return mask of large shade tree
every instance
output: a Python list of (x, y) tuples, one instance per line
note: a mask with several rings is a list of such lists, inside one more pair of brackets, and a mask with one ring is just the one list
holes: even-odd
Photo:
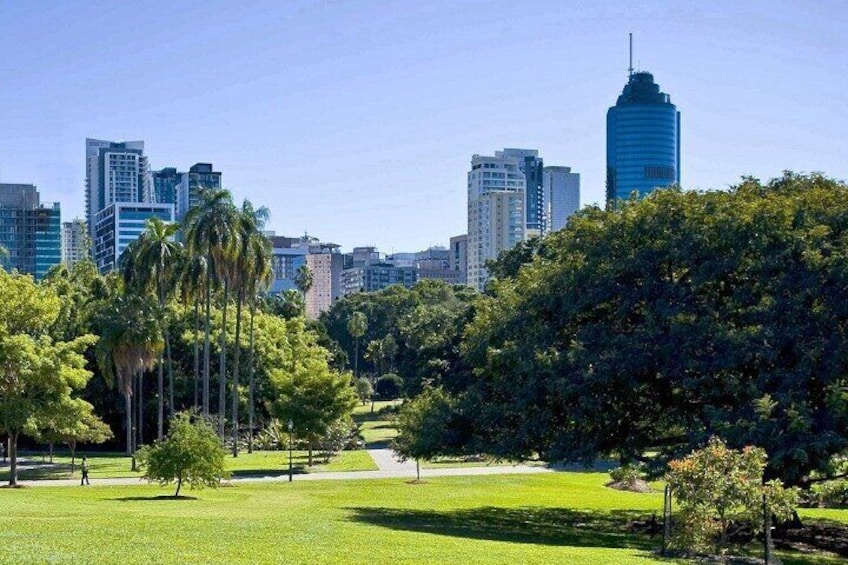
[(613, 212), (590, 207), (572, 218), (567, 228), (550, 236), (522, 267), (505, 269), (515, 274), (495, 282), (466, 334), (465, 353), (476, 374), (460, 408), (475, 433), (478, 448), (514, 458), (539, 452), (548, 459), (589, 460), (614, 453), (625, 460), (644, 459), (649, 452), (664, 460), (684, 453), (718, 433), (734, 447), (752, 444), (764, 447), (770, 456), (767, 477), (778, 476), (791, 483), (803, 483), (813, 470), (827, 471), (832, 456), (848, 447), (848, 423), (843, 395), (848, 371), (848, 186), (817, 175), (801, 176), (789, 173), (767, 184), (749, 178), (729, 191), (700, 193), (670, 189), (655, 192), (643, 200), (626, 203)]

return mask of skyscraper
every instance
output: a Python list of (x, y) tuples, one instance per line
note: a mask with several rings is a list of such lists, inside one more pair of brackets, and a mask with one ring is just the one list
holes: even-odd
[(525, 175), (521, 169), (525, 163), (524, 156), (516, 156), (511, 149), (510, 154), (505, 151), (497, 151), (494, 156), (473, 155), (470, 170), (467, 174), (468, 205), (467, 284), (481, 291), (489, 277), (484, 262), (497, 258), (500, 251), (511, 248), (524, 239), (526, 226), (525, 207)]
[(175, 167), (168, 167), (152, 173), (154, 202), (159, 203), (176, 204), (177, 200), (177, 187), (181, 181), (183, 173), (179, 173)]
[(31, 184), (0, 184), (0, 245), (6, 250), (6, 254), (0, 254), (0, 265), (7, 269), (16, 269), (20, 272), (33, 275), (37, 281), (43, 278), (49, 269), (61, 262), (61, 229), (60, 206), (57, 202), (47, 207), (40, 203), (39, 196), (35, 186)]
[(177, 220), (181, 220), (190, 209), (198, 205), (200, 201), (199, 192), (201, 188), (214, 189), (220, 189), (222, 186), (222, 174), (213, 170), (213, 165), (210, 163), (197, 163), (189, 168), (188, 173), (181, 173), (181, 180), (176, 189), (176, 214)]
[(516, 157), (519, 161), (519, 168), (524, 175), (525, 181), (525, 193), (526, 237), (543, 234), (547, 232), (546, 220), (545, 197), (543, 187), (543, 159), (539, 157), (537, 150), (506, 148), (502, 152), (502, 156)]
[(640, 198), (657, 188), (680, 183), (680, 114), (671, 102), (669, 95), (662, 92), (649, 72), (631, 72), (629, 79), (615, 105), (607, 111), (607, 170), (606, 193), (608, 205), (614, 205), (618, 199), (627, 199), (635, 191)]
[(109, 205), (118, 202), (144, 202), (153, 200), (151, 180), (147, 158), (144, 154), (144, 141), (115, 142), (87, 138), (86, 143), (86, 217), (90, 236), (96, 246), (95, 229), (95, 216)]
[(84, 220), (79, 219), (75, 219), (70, 222), (62, 222), (62, 261), (70, 268), (77, 262), (90, 257), (90, 241)]
[(580, 174), (572, 172), (571, 167), (555, 166), (543, 168), (543, 188), (545, 199), (546, 223), (546, 233), (559, 230), (565, 227), (568, 218), (580, 208)]

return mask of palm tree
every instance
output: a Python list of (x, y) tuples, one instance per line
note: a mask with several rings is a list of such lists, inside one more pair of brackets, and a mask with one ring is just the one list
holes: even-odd
[(200, 189), (201, 204), (191, 209), (186, 216), (187, 243), (191, 253), (204, 256), (207, 260), (205, 291), (204, 365), (203, 370), (203, 416), (209, 416), (210, 338), (211, 288), (213, 284), (223, 288), (223, 321), (220, 334), (221, 352), (219, 367), (219, 433), (223, 438), (224, 426), (225, 365), (226, 345), (225, 339), (227, 306), (229, 286), (228, 274), (232, 271), (230, 264), (238, 244), (238, 211), (233, 204), (230, 192), (222, 189)]
[[(131, 295), (117, 295), (103, 302), (95, 315), (95, 321), (100, 337), (95, 349), (98, 364), (104, 377), (110, 385), (116, 383), (125, 401), (126, 432), (127, 455), (134, 455), (133, 419), (132, 399), (133, 395), (133, 379), (135, 375), (152, 368), (163, 347), (162, 331), (158, 321), (158, 306), (146, 296)], [(135, 457), (131, 465), (135, 471)]]
[(358, 370), (359, 348), (359, 339), (366, 334), (368, 320), (364, 313), (358, 311), (354, 311), (349, 318), (347, 325), (348, 332), (355, 340), (355, 352), (354, 361), (355, 369), (354, 374), (355, 378), (359, 378)]
[[(164, 328), (165, 342), (165, 352), (168, 356), (169, 412), (174, 412), (172, 363), (170, 357), (170, 343), (166, 308), (168, 295), (172, 289), (177, 260), (181, 254), (182, 245), (174, 239), (179, 229), (179, 224), (166, 223), (157, 217), (148, 218), (146, 229), (137, 240), (127, 248), (122, 256), (123, 278), (128, 289), (134, 289), (140, 292), (154, 292), (157, 299)], [(160, 355), (158, 370), (158, 404), (157, 439), (164, 437), (164, 362)]]
[[(266, 207), (255, 209), (250, 201), (245, 200), (242, 205), (239, 227), (240, 233), (238, 253), (233, 264), (234, 268), (232, 279), (236, 290), (236, 311), (235, 348), (233, 366), (232, 425), (232, 449), (233, 457), (238, 457), (238, 409), (239, 403), (238, 392), (240, 377), (241, 323), (241, 314), (246, 292), (256, 287), (252, 280), (255, 276), (255, 269), (261, 267), (255, 263), (253, 255), (255, 239), (261, 235), (261, 231), (270, 214)], [(251, 317), (251, 339), (252, 337), (252, 315)]]
[(295, 274), (294, 281), (295, 285), (301, 293), (305, 307), (307, 293), (312, 287), (314, 283), (314, 280), (312, 272), (306, 264), (302, 264), (297, 270)]
[(247, 295), (250, 302), (249, 347), (249, 407), (248, 430), (248, 452), (253, 453), (253, 437), (255, 421), (255, 355), (254, 324), (258, 295), (263, 292), (270, 286), (272, 278), (272, 270), (271, 266), (272, 252), (270, 241), (262, 233), (257, 232), (250, 238), (249, 247), (249, 261), (247, 262), (249, 275), (246, 287)]
[(200, 308), (205, 292), (205, 287), (207, 280), (207, 272), (208, 264), (205, 256), (199, 255), (190, 255), (181, 262), (178, 274), (178, 283), (180, 291), (180, 298), (186, 309), (191, 301), (194, 308), (194, 330), (193, 334), (194, 344), (194, 386), (193, 405), (197, 410), (200, 406), (200, 383), (201, 379), (200, 360), (200, 327), (201, 321)]

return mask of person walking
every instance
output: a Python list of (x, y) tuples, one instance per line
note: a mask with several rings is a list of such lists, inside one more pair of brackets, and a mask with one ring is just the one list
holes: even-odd
[(89, 467), (88, 462), (86, 456), (82, 456), (81, 471), (82, 475), (81, 480), (81, 486), (90, 485), (89, 478)]

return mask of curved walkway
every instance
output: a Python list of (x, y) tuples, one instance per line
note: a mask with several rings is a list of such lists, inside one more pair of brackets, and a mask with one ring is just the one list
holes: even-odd
[[(374, 471), (322, 472), (293, 475), (293, 481), (380, 479), (390, 479), (395, 478), (416, 479), (415, 462), (401, 462), (397, 460), (391, 450), (386, 449), (368, 450), (380, 470)], [(471, 467), (428, 469), (422, 469), (422, 479), (433, 477), (511, 474), (534, 474), (555, 472), (550, 467), (520, 465), (506, 465)], [(60, 487), (79, 486), (79, 479), (63, 479), (59, 480), (35, 480), (19, 481), (20, 485), (28, 487)], [(109, 478), (99, 479), (94, 476), (91, 480), (91, 486), (120, 486), (146, 484), (144, 480), (136, 478)], [(290, 479), (287, 474), (270, 476), (235, 478), (231, 479), (230, 483), (279, 482), (286, 482)]]

